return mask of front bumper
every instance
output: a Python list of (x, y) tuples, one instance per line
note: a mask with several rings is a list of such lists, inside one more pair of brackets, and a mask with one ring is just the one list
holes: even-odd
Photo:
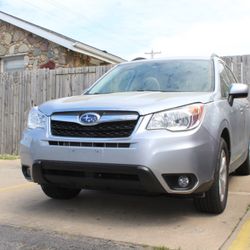
[[(66, 171), (72, 170), (76, 167), (78, 172), (82, 172), (82, 177), (87, 173), (87, 177), (77, 179), (76, 176), (71, 176), (66, 172), (65, 176), (61, 176), (59, 181), (61, 185), (82, 185), (82, 187), (99, 188), (106, 186), (110, 188), (120, 185), (127, 189), (139, 189), (134, 187), (136, 186), (148, 191), (163, 193), (164, 192), (175, 194), (187, 194), (203, 192), (208, 190), (212, 183), (214, 178), (214, 168), (216, 163), (218, 143), (203, 126), (191, 131), (174, 133), (164, 130), (149, 131), (141, 128), (146, 127), (147, 119), (144, 119), (142, 126), (133, 133), (129, 138), (117, 139), (89, 139), (53, 137), (45, 133), (43, 129), (26, 130), (21, 141), (20, 152), (22, 165), (31, 168), (31, 179), (36, 182), (40, 183), (58, 183), (58, 176), (53, 179), (44, 178), (47, 169)], [(180, 175), (182, 174), (190, 174), (195, 176), (196, 180), (195, 184), (189, 189), (172, 189), (163, 176), (170, 175)], [(78, 146), (50, 145), (49, 141), (87, 142), (110, 143), (127, 143), (130, 147), (117, 148)], [(133, 182), (126, 180), (115, 180), (109, 179), (93, 178), (97, 173), (122, 174), (127, 174), (136, 175), (140, 183)], [(41, 178), (37, 178), (37, 173), (40, 173)], [(157, 185), (152, 185), (149, 183), (157, 183)], [(147, 178), (141, 177), (142, 176), (147, 176)]]
[(108, 189), (124, 190), (122, 189), (141, 191), (146, 191), (152, 193), (164, 193), (164, 190), (149, 168), (141, 166), (137, 166), (109, 164), (101, 163), (103, 164), (89, 163), (68, 162), (54, 161), (35, 161), (32, 167), (32, 173), (33, 181), (40, 184), (45, 184), (52, 183), (59, 186), (74, 188), (99, 189)]

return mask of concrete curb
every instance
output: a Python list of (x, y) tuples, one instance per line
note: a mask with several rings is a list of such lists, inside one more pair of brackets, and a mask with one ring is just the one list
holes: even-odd
[(220, 249), (223, 250), (245, 250), (250, 249), (250, 205), (249, 205), (246, 211), (246, 212), (241, 219), (227, 241), (223, 245)]

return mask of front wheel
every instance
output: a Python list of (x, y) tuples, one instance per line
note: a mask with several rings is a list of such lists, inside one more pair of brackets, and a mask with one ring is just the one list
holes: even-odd
[(204, 212), (218, 214), (222, 213), (226, 207), (228, 194), (228, 175), (229, 155), (228, 148), (226, 143), (224, 139), (222, 138), (221, 137), (220, 143), (217, 160), (215, 172), (214, 182), (211, 188), (205, 193), (205, 197), (201, 198), (200, 197), (194, 198), (194, 204), (197, 209), (202, 212)]
[(41, 187), (44, 193), (49, 197), (55, 199), (62, 199), (60, 200), (67, 199), (71, 199), (75, 197), (80, 193), (81, 189), (73, 189), (60, 187), (52, 185), (41, 185)]

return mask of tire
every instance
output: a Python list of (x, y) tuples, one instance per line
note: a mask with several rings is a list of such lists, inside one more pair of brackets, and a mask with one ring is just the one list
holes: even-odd
[(229, 153), (227, 145), (224, 139), (222, 138), (221, 137), (218, 153), (215, 172), (214, 182), (211, 188), (205, 193), (205, 197), (199, 198), (201, 197), (198, 197), (194, 198), (194, 204), (197, 210), (203, 212), (215, 214), (219, 214), (223, 212), (225, 208), (227, 203), (228, 191), (228, 177), (229, 173), (228, 169), (229, 163)]
[(250, 175), (250, 169), (249, 154), (249, 146), (248, 148), (248, 153), (247, 158), (241, 166), (237, 169), (236, 168), (235, 174), (238, 175)]
[(62, 200), (71, 199), (75, 197), (80, 193), (81, 189), (76, 189), (64, 188), (56, 186), (50, 185), (41, 185), (41, 187), (44, 193), (49, 197), (54, 199), (58, 199)]

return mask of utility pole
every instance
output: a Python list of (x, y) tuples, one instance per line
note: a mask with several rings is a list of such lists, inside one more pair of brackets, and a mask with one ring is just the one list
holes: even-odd
[(156, 52), (155, 50), (154, 52), (152, 48), (151, 52), (146, 52), (143, 54), (147, 54), (151, 55), (151, 59), (155, 58), (154, 57), (154, 55), (159, 54), (161, 54), (161, 51)]

